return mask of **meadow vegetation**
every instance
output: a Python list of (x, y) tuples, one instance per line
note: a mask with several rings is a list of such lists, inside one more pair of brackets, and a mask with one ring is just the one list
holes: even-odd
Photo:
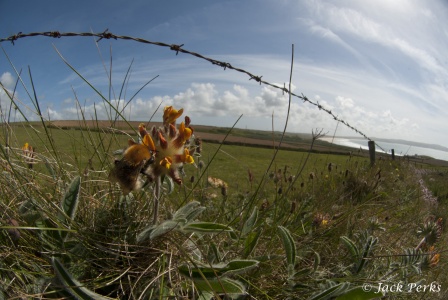
[[(40, 121), (13, 123), (5, 116), (1, 125), (0, 160), (0, 299), (339, 299), (372, 299), (386, 297), (393, 299), (445, 299), (448, 295), (445, 253), (448, 243), (445, 232), (448, 198), (447, 169), (383, 156), (372, 165), (366, 156), (356, 152), (340, 154), (316, 153), (312, 147), (318, 144), (319, 131), (299, 140), (309, 145), (309, 151), (302, 151), (200, 142), (200, 133), (188, 129), (190, 121), (194, 129), (194, 120), (185, 119), (184, 125), (175, 122), (180, 114), (165, 121), (162, 129), (138, 128), (128, 124), (116, 129), (114, 120), (121, 119), (119, 109), (92, 87), (115, 114), (105, 121), (93, 121), (93, 127), (83, 126), (86, 117), (80, 115), (79, 126), (59, 127), (45, 119), (40, 111), (37, 99), (30, 96)], [(127, 190), (110, 179), (123, 178), (123, 169), (142, 182), (142, 186), (136, 184)], [(236, 135), (253, 138), (266, 137), (259, 132), (236, 130)], [(170, 160), (156, 156), (174, 145)], [(131, 147), (142, 150), (143, 156), (128, 154)], [(386, 286), (403, 285), (403, 291), (394, 291)], [(295, 142), (295, 135), (286, 135), (286, 141)], [(214, 129), (224, 134), (235, 129)], [(272, 135), (277, 143), (281, 136)], [(126, 164), (126, 156), (134, 163)], [(3, 110), (2, 116), (11, 115)]]
[[(113, 165), (115, 151), (126, 147), (128, 136), (107, 131), (71, 130), (45, 128), (45, 124), (21, 124), (3, 125), (2, 133), (10, 135), (9, 149), (5, 147), (5, 135), (2, 136), (1, 162), (2, 166), (1, 182), (0, 295), (4, 298), (67, 298), (92, 299), (104, 297), (127, 299), (209, 299), (213, 298), (282, 299), (370, 299), (382, 294), (361, 291), (362, 284), (369, 283), (376, 288), (379, 283), (439, 283), (440, 291), (386, 294), (394, 298), (444, 297), (448, 281), (444, 271), (446, 264), (441, 254), (446, 246), (444, 227), (448, 194), (446, 184), (447, 170), (388, 158), (379, 159), (372, 167), (367, 157), (355, 155), (336, 155), (280, 150), (273, 161), (274, 149), (203, 143), (201, 153), (195, 156), (195, 165), (185, 165), (182, 186), (164, 180), (157, 224), (152, 223), (154, 190), (151, 184), (124, 197), (118, 185), (108, 182), (108, 174)], [(33, 168), (28, 167), (21, 147), (26, 141), (35, 146), (36, 153)], [(427, 185), (434, 197), (424, 190)]]

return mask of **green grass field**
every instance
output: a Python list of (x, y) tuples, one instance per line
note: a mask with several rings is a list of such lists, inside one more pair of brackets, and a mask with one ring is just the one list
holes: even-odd
[[(0, 201), (0, 299), (45, 298), (101, 299), (106, 297), (124, 299), (372, 299), (381, 297), (384, 293), (374, 293), (379, 286), (399, 284), (413, 289), (409, 292), (384, 292), (389, 299), (444, 299), (448, 294), (445, 253), (447, 246), (445, 224), (448, 189), (446, 185), (447, 170), (398, 160), (380, 159), (372, 167), (367, 157), (336, 155), (280, 150), (273, 160), (274, 150), (254, 147), (203, 143), (201, 156), (194, 156), (196, 166), (184, 165), (183, 185), (179, 185), (163, 180), (157, 224), (153, 224), (155, 184), (150, 182), (143, 189), (124, 196), (118, 186), (109, 182), (108, 175), (114, 164), (114, 151), (127, 147), (127, 136), (98, 131), (64, 130), (24, 124), (2, 129)], [(30, 170), (24, 161), (21, 148), (26, 141), (36, 148), (36, 162)], [(362, 290), (367, 283), (373, 288), (370, 292)], [(11, 149), (5, 149), (7, 135)]]

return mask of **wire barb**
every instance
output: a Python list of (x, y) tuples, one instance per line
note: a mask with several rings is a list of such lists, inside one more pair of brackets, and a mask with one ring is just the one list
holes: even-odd
[(260, 76), (250, 75), (250, 79), (248, 80), (253, 80), (251, 79), (255, 80), (255, 81), (260, 83), (261, 86), (262, 80), (262, 76)]
[(229, 63), (217, 61), (214, 60), (213, 59), (212, 64), (217, 65), (223, 68), (224, 68), (225, 71), (226, 69), (227, 68), (232, 68), (231, 64)]
[(61, 33), (58, 31), (51, 31), (53, 32), (49, 32), (48, 35), (49, 36), (55, 38), (61, 38)]
[(178, 55), (179, 51), (183, 50), (180, 48), (185, 45), (183, 44), (180, 45), (172, 44), (170, 47), (171, 50), (176, 51), (176, 55)]
[(107, 28), (104, 32), (99, 35), (101, 37), (96, 41), (98, 42), (104, 38), (104, 39), (108, 39), (112, 38), (116, 40), (117, 40), (117, 36), (116, 36), (113, 34), (107, 31), (109, 30)]
[(8, 40), (10, 40), (13, 45), (15, 45), (14, 41), (15, 41), (20, 38), (22, 37), (22, 32), (20, 32), (14, 35), (9, 37)]

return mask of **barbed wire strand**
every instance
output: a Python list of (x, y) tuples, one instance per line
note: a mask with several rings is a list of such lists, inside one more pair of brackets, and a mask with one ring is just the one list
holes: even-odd
[[(277, 89), (281, 90), (285, 93), (290, 93), (292, 96), (312, 105), (332, 116), (333, 119), (341, 123), (366, 139), (373, 142), (367, 135), (336, 115), (330, 110), (324, 107), (320, 104), (309, 99), (303, 94), (300, 95), (289, 91), (289, 90), (285, 85), (282, 87), (271, 83), (261, 78), (264, 76), (257, 76), (248, 71), (233, 66), (229, 63), (217, 60), (183, 48), (184, 44), (169, 44), (161, 42), (156, 42), (141, 38), (136, 37), (116, 35), (110, 32), (107, 29), (100, 33), (86, 32), (82, 33), (68, 32), (62, 33), (58, 31), (24, 33), (20, 32), (9, 37), (0, 39), (0, 43), (10, 41), (14, 46), (16, 41), (22, 38), (41, 36), (56, 38), (67, 37), (98, 37), (97, 43), (103, 39), (126, 40), (131, 40), (136, 42), (164, 47), (176, 52), (176, 56), (180, 53), (188, 54), (207, 61), (215, 65), (222, 67), (224, 70), (229, 69), (248, 75), (250, 80), (254, 80), (259, 83)], [(375, 145), (383, 151), (386, 152), (384, 149), (375, 142)]]

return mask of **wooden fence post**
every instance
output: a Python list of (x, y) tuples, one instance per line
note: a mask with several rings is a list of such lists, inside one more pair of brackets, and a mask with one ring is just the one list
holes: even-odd
[(394, 149), (391, 149), (392, 160), (395, 160), (395, 154)]
[(368, 142), (368, 146), (369, 150), (370, 160), (371, 166), (373, 166), (375, 162), (375, 142), (371, 140), (369, 141)]

